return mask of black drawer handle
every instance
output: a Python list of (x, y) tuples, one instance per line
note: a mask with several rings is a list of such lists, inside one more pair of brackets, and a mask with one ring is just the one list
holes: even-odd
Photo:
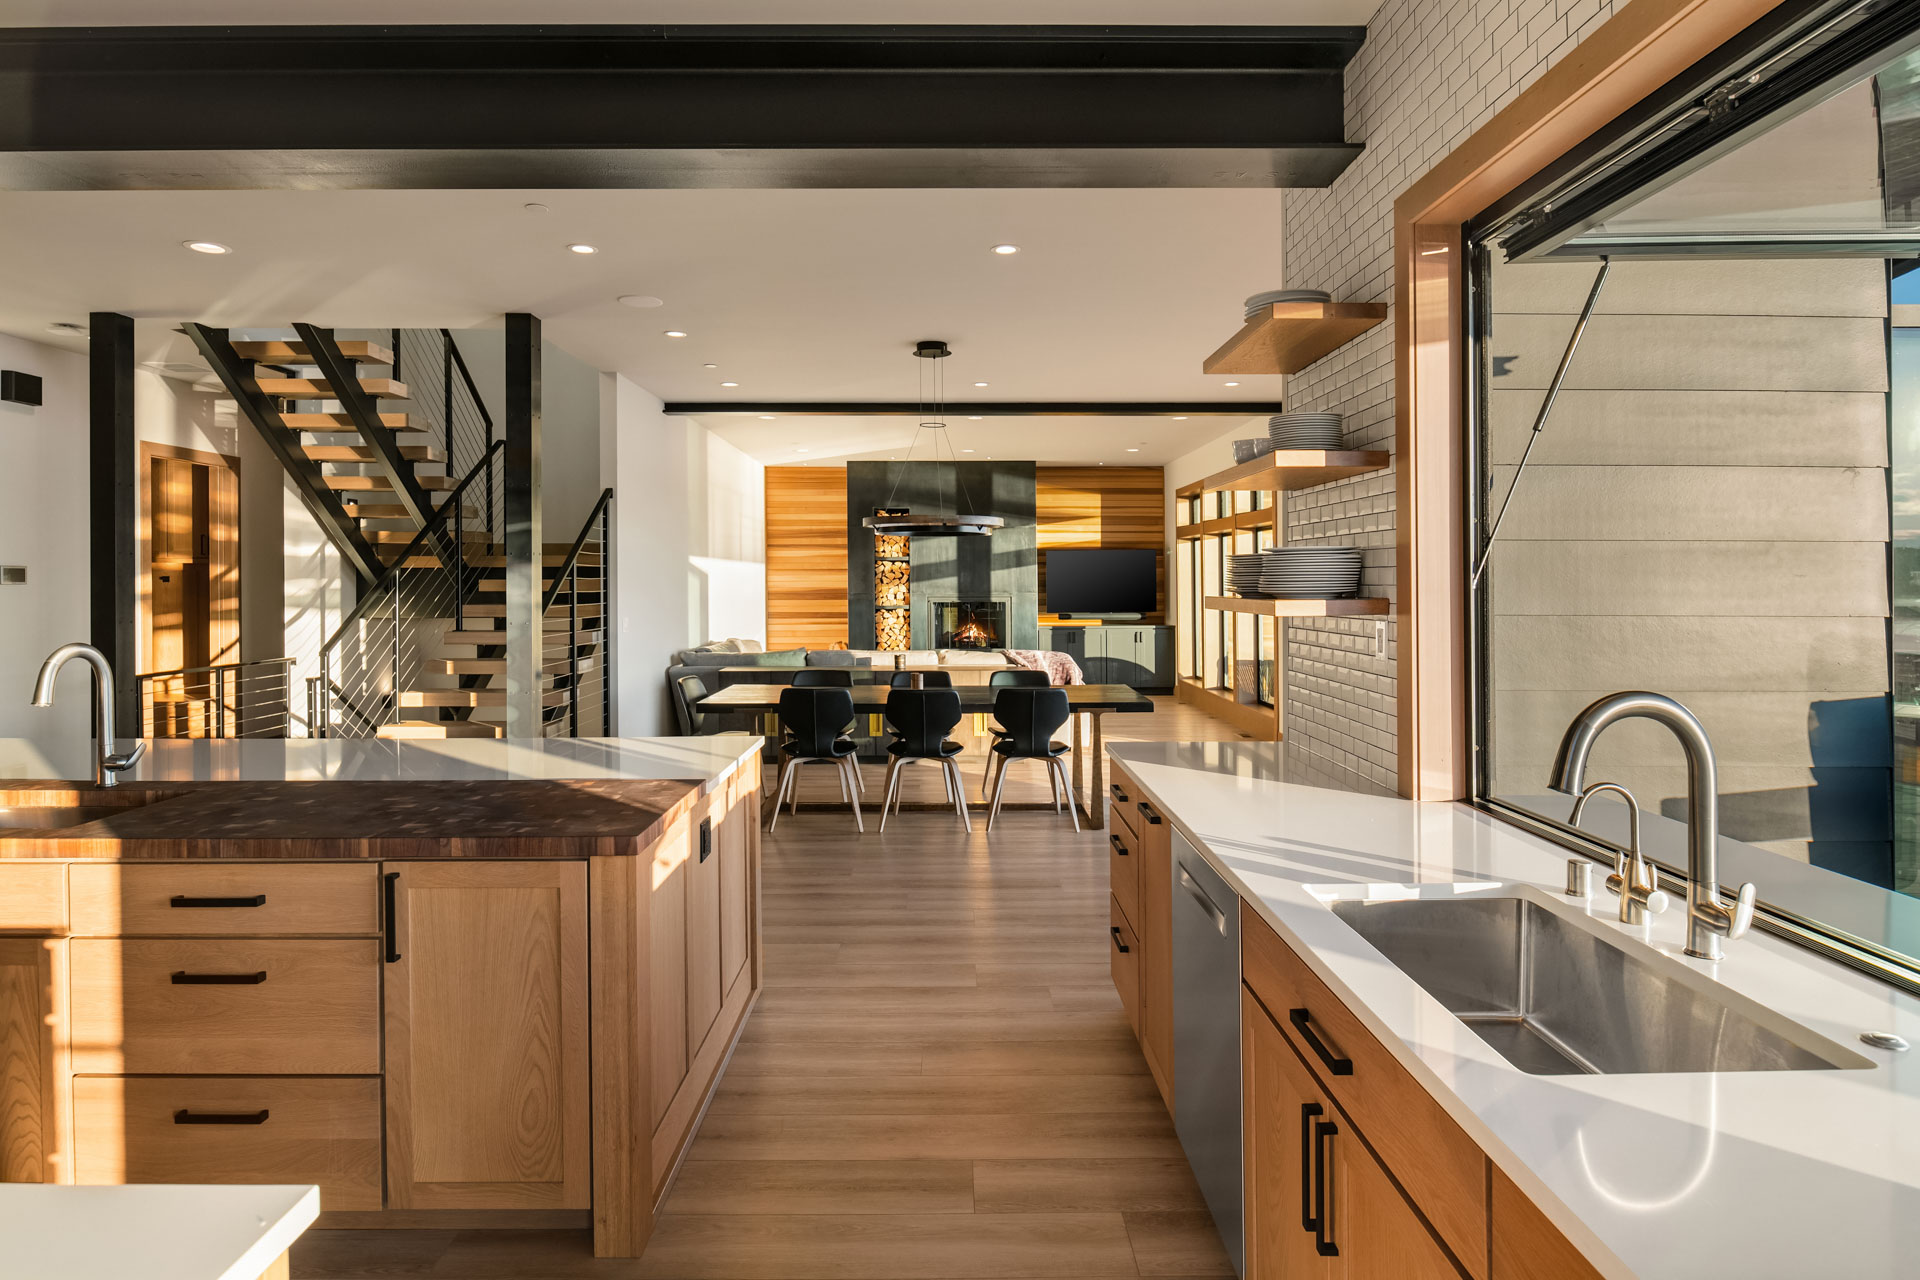
[(386, 953), (385, 962), (390, 964), (401, 960), (397, 945), (396, 891), (400, 872), (388, 872), (383, 876), (384, 916)]
[(252, 908), (264, 906), (267, 900), (265, 893), (249, 896), (221, 897), (193, 897), (175, 894), (170, 900), (169, 906), (174, 909)]
[(1353, 1064), (1350, 1058), (1337, 1056), (1323, 1043), (1310, 1024), (1310, 1011), (1305, 1008), (1296, 1008), (1289, 1011), (1289, 1020), (1328, 1070), (1336, 1076), (1348, 1076), (1353, 1074)]
[(1129, 851), (1121, 841), (1117, 834), (1110, 834), (1110, 843), (1116, 853), (1120, 856), (1129, 856)]
[(268, 976), (266, 971), (259, 971), (249, 974), (199, 974), (176, 970), (171, 976), (170, 980), (173, 985), (257, 985), (265, 982)]
[(1114, 944), (1121, 953), (1125, 954), (1130, 952), (1130, 948), (1121, 940), (1123, 934), (1119, 926), (1111, 926), (1110, 931), (1113, 937)]
[(1122, 804), (1128, 803), (1130, 799), (1119, 784), (1115, 783), (1110, 785), (1111, 794)]
[(1163, 819), (1152, 808), (1148, 802), (1137, 802), (1136, 808), (1138, 812), (1149, 824), (1160, 825)]
[(177, 1125), (258, 1125), (267, 1122), (270, 1113), (265, 1108), (256, 1112), (238, 1113), (227, 1113), (209, 1112), (195, 1113), (185, 1108), (174, 1112), (173, 1123)]

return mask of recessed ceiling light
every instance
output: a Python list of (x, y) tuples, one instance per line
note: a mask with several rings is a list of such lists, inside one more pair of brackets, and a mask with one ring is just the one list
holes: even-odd
[[(762, 420), (775, 420), (777, 415), (768, 414), (759, 415)], [(804, 452), (806, 450), (800, 450)]]
[(976, 421), (983, 420), (983, 416), (979, 415), (968, 415), (967, 420), (971, 420)]
[(48, 331), (52, 333), (73, 336), (87, 335), (88, 329), (86, 325), (75, 322), (51, 322), (46, 326)]
[(796, 453), (806, 453), (810, 452), (810, 449), (806, 447), (796, 447)]
[(1002, 243), (992, 246), (992, 252), (998, 255), (1009, 256), (1019, 252), (1019, 246), (1011, 244)]
[(1240, 385), (1239, 383), (1235, 382), (1230, 382), (1226, 384), (1230, 387), (1236, 387)]
[(542, 214), (548, 212), (550, 207), (545, 204), (536, 202), (529, 202), (522, 205), (523, 210), (531, 213)]
[(622, 295), (617, 299), (621, 304), (638, 309), (645, 309), (656, 308), (664, 305), (663, 300), (655, 295)]
[(1135, 447), (1130, 447), (1125, 450), (1128, 452), (1140, 452), (1139, 448)]
[(579, 255), (591, 255), (598, 252), (597, 247), (590, 244), (580, 243), (571, 243), (566, 246), (569, 251)]
[(724, 388), (735, 388), (739, 386), (738, 382), (726, 381), (719, 384)]
[(665, 337), (678, 339), (687, 337), (688, 333), (684, 331), (674, 330), (663, 331)]
[(225, 255), (232, 251), (230, 247), (224, 244), (207, 240), (189, 240), (181, 242), (183, 246), (195, 252), (212, 255)]
[(971, 448), (966, 448), (961, 450), (961, 452), (970, 453), (976, 452)]
[(989, 383), (982, 381), (972, 384), (977, 388), (984, 388), (989, 386)]
[(1187, 420), (1187, 415), (1175, 415), (1172, 420), (1179, 421)]
[(718, 366), (714, 363), (705, 363), (702, 368), (709, 369), (716, 369)]

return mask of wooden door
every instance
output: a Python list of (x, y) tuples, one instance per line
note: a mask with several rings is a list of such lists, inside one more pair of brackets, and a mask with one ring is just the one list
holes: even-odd
[(1143, 951), (1141, 968), (1143, 1048), (1170, 1112), (1174, 1097), (1173, 1000), (1173, 966), (1171, 928), (1172, 870), (1171, 825), (1150, 805), (1135, 811), (1139, 819), (1140, 932)]
[(590, 1207), (588, 981), (585, 865), (578, 862), (387, 862), (381, 870), (393, 880), (394, 909), (385, 974), (387, 1169), (389, 1209), (550, 1209)]
[(196, 558), (194, 496), (196, 464), (187, 458), (154, 456), (149, 464), (150, 500), (150, 555), (155, 564), (179, 564)]
[(65, 940), (39, 937), (0, 937), (0, 1183), (43, 1183), (73, 1181), (70, 1127), (64, 1083), (66, 1078)]
[(1332, 1205), (1326, 1234), (1338, 1251), (1331, 1274), (1339, 1280), (1462, 1280), (1464, 1273), (1457, 1269), (1415, 1210), (1347, 1123), (1325, 1139), (1322, 1157)]
[(1242, 989), (1244, 1231), (1246, 1280), (1324, 1280), (1332, 1275), (1330, 1260), (1319, 1253), (1314, 1232), (1311, 1175), (1318, 1126), (1331, 1122), (1334, 1109), (1302, 1067), (1280, 1031), (1253, 996)]

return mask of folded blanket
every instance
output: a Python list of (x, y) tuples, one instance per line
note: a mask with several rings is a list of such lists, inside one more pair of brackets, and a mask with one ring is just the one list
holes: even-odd
[(1050, 651), (1016, 650), (1009, 649), (1001, 651), (1010, 663), (1025, 669), (1044, 672), (1053, 686), (1086, 684), (1083, 674), (1074, 659), (1068, 654)]

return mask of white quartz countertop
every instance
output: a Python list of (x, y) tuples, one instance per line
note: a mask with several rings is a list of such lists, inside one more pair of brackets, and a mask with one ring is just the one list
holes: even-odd
[(20, 1280), (256, 1280), (316, 1218), (320, 1209), (317, 1186), (217, 1185), (64, 1186), (0, 1184), (0, 1275)]
[[(121, 782), (212, 781), (388, 781), (443, 780), (480, 781), (604, 779), (713, 781), (725, 776), (761, 745), (761, 738), (738, 735), (662, 738), (381, 740), (339, 739), (154, 740), (136, 767), (119, 775)], [(0, 779), (92, 779), (92, 740), (78, 737), (0, 739)]]
[[(1920, 1051), (1892, 1054), (1860, 1043), (1863, 1032), (1893, 1032), (1920, 1046), (1920, 1000), (1757, 930), (1734, 942), (1718, 965), (1683, 957), (1684, 903), (1640, 928), (1617, 923), (1613, 898), (1598, 889), (1588, 905), (1562, 896), (1566, 851), (1461, 804), (1424, 804), (1288, 781), (1303, 773), (1256, 744), (1114, 744), (1111, 748), (1148, 797), (1382, 1040), (1493, 1159), (1608, 1276), (1644, 1280), (1710, 1280), (1714, 1277), (1861, 1280), (1920, 1276)], [(1331, 912), (1332, 896), (1394, 896), (1392, 885), (1463, 883), (1529, 885), (1776, 1011), (1872, 1063), (1867, 1069), (1545, 1076), (1516, 1069)]]

